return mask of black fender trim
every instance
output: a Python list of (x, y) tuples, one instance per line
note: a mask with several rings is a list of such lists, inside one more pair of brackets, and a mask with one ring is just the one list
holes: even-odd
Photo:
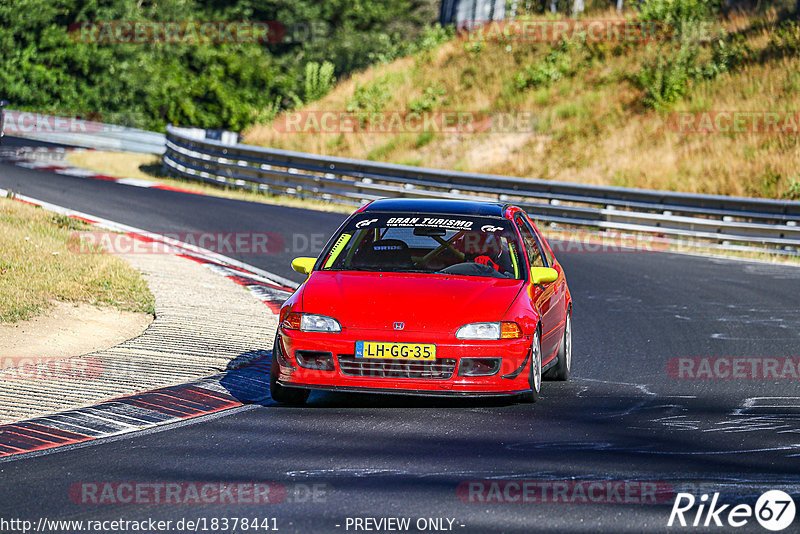
[(513, 379), (518, 377), (522, 372), (525, 367), (528, 363), (532, 351), (532, 347), (528, 352), (525, 358), (520, 366), (516, 370), (511, 373), (506, 375), (502, 375), (501, 378), (506, 379)]

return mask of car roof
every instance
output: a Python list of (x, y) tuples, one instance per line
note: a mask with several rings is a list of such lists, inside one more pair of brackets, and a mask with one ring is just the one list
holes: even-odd
[(448, 214), (503, 217), (508, 204), (482, 201), (435, 199), (388, 198), (376, 200), (364, 207), (363, 212), (381, 211), (396, 212)]

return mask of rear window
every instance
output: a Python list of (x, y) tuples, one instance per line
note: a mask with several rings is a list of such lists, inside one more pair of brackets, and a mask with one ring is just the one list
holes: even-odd
[(356, 215), (331, 242), (321, 261), (321, 270), (338, 271), (404, 272), (525, 279), (524, 266), (516, 233), (511, 222), (503, 218), (428, 214), (401, 214), (368, 212)]

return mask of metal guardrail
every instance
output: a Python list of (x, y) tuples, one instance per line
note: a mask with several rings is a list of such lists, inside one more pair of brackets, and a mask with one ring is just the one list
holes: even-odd
[(186, 129), (167, 126), (166, 151), (161, 159), (166, 170), (185, 179), (261, 191), (266, 193), (291, 195), (353, 205), (388, 196), (428, 198), (482, 199), (515, 203), (524, 208), (539, 221), (556, 224), (659, 235), (680, 243), (735, 249), (748, 248), (793, 255), (800, 255), (800, 202), (768, 199), (706, 195), (594, 185), (443, 170), (326, 156), (240, 144), (226, 145), (217, 141), (192, 138)]
[(64, 117), (10, 109), (3, 109), (4, 118), (3, 131), (7, 135), (54, 143), (104, 150), (159, 154), (164, 154), (166, 138), (164, 134), (140, 129), (68, 117)]

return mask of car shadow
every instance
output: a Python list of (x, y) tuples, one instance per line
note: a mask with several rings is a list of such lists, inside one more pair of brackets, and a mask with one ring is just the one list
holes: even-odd
[[(309, 409), (320, 408), (430, 408), (473, 409), (483, 407), (504, 407), (516, 405), (519, 401), (514, 397), (429, 397), (425, 396), (363, 393), (344, 393), (318, 390), (312, 392), (304, 408)], [(242, 403), (284, 408), (298, 408), (277, 403), (269, 395), (269, 379), (272, 350), (256, 350), (245, 353), (230, 361), (219, 383), (227, 392)]]

